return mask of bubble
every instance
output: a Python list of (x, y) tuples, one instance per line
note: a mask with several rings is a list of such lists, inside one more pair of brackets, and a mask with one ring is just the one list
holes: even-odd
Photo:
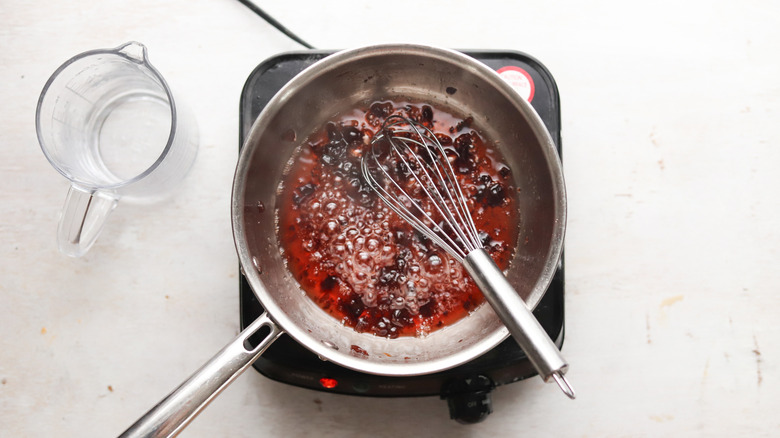
[(409, 298), (414, 299), (416, 293), (415, 288), (415, 282), (411, 280), (409, 280), (404, 283), (403, 284), (402, 290), (407, 298)]
[(428, 258), (428, 262), (429, 262), (431, 266), (435, 267), (440, 266), (442, 262), (441, 258), (438, 255), (434, 254)]
[(326, 211), (330, 213), (331, 213), (337, 208), (337, 204), (334, 202), (328, 202), (325, 207)]
[(397, 310), (399, 309), (403, 309), (405, 306), (405, 299), (402, 297), (398, 296), (393, 299), (392, 300), (390, 305), (391, 309)]

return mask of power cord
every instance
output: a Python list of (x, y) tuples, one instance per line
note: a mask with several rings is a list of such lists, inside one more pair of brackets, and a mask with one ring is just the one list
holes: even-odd
[(314, 49), (314, 47), (297, 36), (268, 14), (250, 0), (237, 0), (240, 2), (275, 28), (296, 42), (309, 49)]

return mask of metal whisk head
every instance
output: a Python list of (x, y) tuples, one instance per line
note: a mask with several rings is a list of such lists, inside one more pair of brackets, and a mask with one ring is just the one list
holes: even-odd
[(432, 131), (423, 124), (394, 114), (386, 119), (380, 131), (373, 137), (368, 150), (361, 163), (362, 175), (382, 201), (417, 230), (430, 239), (461, 263), (470, 252), (483, 246), (469, 210), (468, 205), (449, 160), (445, 149)]
[(361, 170), (365, 179), (380, 199), (407, 222), (460, 262), (483, 293), (486, 299), (545, 381), (554, 380), (568, 397), (575, 398), (575, 393), (565, 376), (568, 366), (555, 345), (490, 256), (482, 247), (482, 243), (468, 207), (468, 201), (464, 195), (450, 163), (447, 151), (438, 140), (434, 132), (422, 124), (404, 117), (393, 115), (386, 119), (381, 129), (373, 138), (361, 162)]

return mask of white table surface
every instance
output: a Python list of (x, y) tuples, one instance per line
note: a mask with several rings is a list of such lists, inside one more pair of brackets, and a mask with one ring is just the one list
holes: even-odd
[[(572, 402), (536, 378), (495, 389), (493, 414), (483, 423), (464, 427), (448, 419), (447, 404), (436, 397), (408, 399), (368, 399), (313, 392), (268, 380), (250, 369), (205, 410), (182, 435), (191, 437), (318, 436), (571, 436), (584, 437), (729, 436), (775, 436), (780, 430), (780, 323), (780, 233), (780, 5), (776, 2), (626, 2), (396, 1), (392, 15), (384, 2), (292, 2), (257, 2), (276, 18), (318, 48), (341, 48), (385, 42), (414, 42), (448, 47), (521, 50), (541, 60), (555, 76), (561, 93), (564, 159), (569, 205), (566, 245), (566, 354), (579, 397)], [(116, 436), (238, 333), (237, 263), (230, 226), (230, 192), (237, 151), (239, 93), (246, 77), (261, 60), (299, 47), (234, 0), (1, 2), (0, 20), (0, 436)], [(39, 92), (53, 70), (72, 55), (89, 49), (114, 47), (131, 39), (147, 44), (152, 62), (189, 102), (198, 120), (202, 141), (195, 166), (170, 203), (150, 206), (120, 204), (94, 248), (84, 258), (72, 259), (57, 253), (54, 234), (67, 183), (45, 160), (35, 138), (34, 113)]]

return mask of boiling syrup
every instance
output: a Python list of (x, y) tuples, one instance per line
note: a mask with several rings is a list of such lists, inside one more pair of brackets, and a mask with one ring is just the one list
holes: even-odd
[(484, 246), (500, 268), (506, 269), (517, 239), (518, 214), (512, 194), (515, 190), (510, 183), (511, 170), (504, 164), (498, 151), (471, 126), (471, 118), (460, 118), (440, 108), (435, 109), (428, 105), (394, 101), (381, 101), (353, 111), (327, 123), (307, 140), (292, 159), (280, 188), (279, 237), (288, 268), (312, 300), (328, 313), (357, 331), (392, 338), (399, 336), (421, 336), (463, 318), (485, 301), (482, 294), (459, 263), (395, 214), (372, 191), (361, 174), (360, 163), (369, 141), (390, 114), (399, 114), (424, 124), (432, 129), (448, 152)]

